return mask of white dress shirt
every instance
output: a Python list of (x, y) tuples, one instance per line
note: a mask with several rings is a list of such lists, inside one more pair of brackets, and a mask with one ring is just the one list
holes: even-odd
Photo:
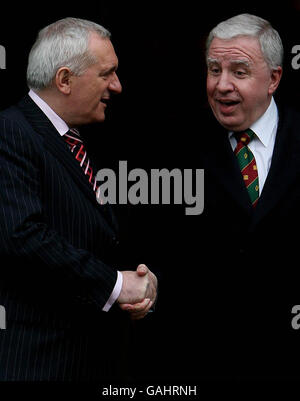
[[(248, 145), (255, 158), (258, 172), (259, 188), (259, 195), (261, 195), (270, 167), (274, 148), (276, 135), (278, 124), (278, 110), (275, 102), (272, 96), (272, 98), (269, 106), (266, 111), (250, 128), (256, 135)], [(233, 132), (229, 132), (229, 138), (233, 151), (237, 144), (237, 142)]]
[[(31, 98), (36, 104), (43, 112), (48, 118), (54, 126), (60, 135), (62, 136), (68, 132), (69, 128), (67, 124), (54, 112), (46, 102), (42, 99), (31, 89), (28, 94)], [(111, 294), (108, 300), (104, 306), (102, 310), (106, 312), (110, 309), (119, 296), (122, 287), (123, 277), (120, 271), (118, 271), (117, 281)]]

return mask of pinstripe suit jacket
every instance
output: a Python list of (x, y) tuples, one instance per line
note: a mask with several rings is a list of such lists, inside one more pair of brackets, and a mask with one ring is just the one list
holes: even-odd
[(73, 381), (98, 380), (115, 376), (116, 358), (120, 359), (116, 346), (126, 329), (127, 322), (116, 306), (108, 314), (101, 311), (112, 292), (117, 276), (113, 258), (118, 243), (116, 221), (108, 208), (98, 205), (93, 191), (78, 163), (51, 123), (27, 95), (19, 104), (0, 113), (0, 177), (1, 182), (0, 201), (0, 247), (1, 257), (0, 280), (0, 304), (6, 308), (7, 330), (0, 330), (0, 380), (18, 380), (27, 381), (44, 380)]

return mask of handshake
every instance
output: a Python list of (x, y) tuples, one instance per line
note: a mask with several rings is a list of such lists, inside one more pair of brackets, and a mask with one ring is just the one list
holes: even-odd
[(157, 296), (157, 278), (144, 264), (140, 264), (135, 271), (122, 271), (123, 281), (121, 292), (117, 300), (121, 309), (128, 312), (133, 320), (140, 319), (145, 317), (154, 303)]

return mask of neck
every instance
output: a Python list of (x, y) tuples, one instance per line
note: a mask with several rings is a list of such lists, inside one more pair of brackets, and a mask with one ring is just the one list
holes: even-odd
[(64, 121), (65, 121), (68, 126), (71, 126), (67, 115), (64, 110), (66, 109), (65, 104), (65, 102), (63, 97), (55, 88), (49, 87), (51, 88), (47, 88), (40, 90), (34, 90), (34, 91), (43, 101), (47, 103), (56, 114)]

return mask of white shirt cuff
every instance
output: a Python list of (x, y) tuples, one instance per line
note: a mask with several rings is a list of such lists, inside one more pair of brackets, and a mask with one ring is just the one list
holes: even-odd
[(108, 300), (104, 306), (102, 310), (106, 312), (108, 312), (112, 306), (119, 296), (122, 288), (123, 278), (121, 272), (117, 271), (118, 274), (116, 283), (115, 284), (114, 288)]

